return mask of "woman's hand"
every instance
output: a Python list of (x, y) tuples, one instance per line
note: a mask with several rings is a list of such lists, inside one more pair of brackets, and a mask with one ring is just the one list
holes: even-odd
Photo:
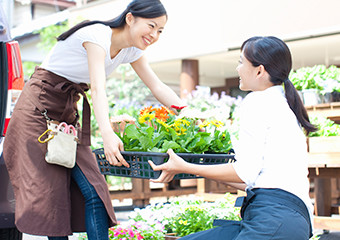
[(103, 137), (104, 153), (106, 158), (109, 162), (112, 165), (116, 166), (120, 166), (124, 165), (125, 167), (129, 167), (129, 165), (123, 157), (120, 152), (120, 151), (124, 151), (124, 148), (123, 143), (119, 137), (112, 131), (111, 133), (111, 131), (106, 133), (101, 137)]
[(155, 165), (151, 160), (148, 161), (154, 171), (163, 171), (158, 179), (150, 179), (150, 181), (155, 182), (170, 182), (176, 174), (180, 173), (184, 173), (185, 168), (186, 170), (189, 164), (176, 154), (174, 153), (172, 149), (170, 149), (166, 152), (169, 154), (169, 158), (167, 162), (163, 164), (159, 165)]

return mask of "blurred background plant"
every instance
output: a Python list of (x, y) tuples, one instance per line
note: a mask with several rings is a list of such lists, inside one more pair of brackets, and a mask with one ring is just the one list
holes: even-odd
[[(240, 104), (242, 100), (242, 97), (235, 98), (228, 95), (223, 91), (220, 95), (215, 92), (211, 94), (211, 91), (209, 87), (201, 86), (196, 86), (196, 90), (192, 91), (193, 92), (187, 94), (185, 99), (182, 99), (187, 107), (184, 111), (185, 115), (194, 115), (199, 118), (208, 120), (211, 119), (215, 119), (221, 121), (225, 123), (231, 119), (233, 119), (233, 114), (235, 110)], [(190, 114), (191, 110), (194, 113)]]
[(340, 125), (335, 123), (335, 122), (325, 117), (317, 116), (319, 117), (310, 117), (310, 119), (311, 123), (316, 125), (318, 127), (318, 131), (314, 132), (309, 133), (309, 137), (319, 137), (336, 136), (340, 136)]
[[(40, 30), (33, 32), (33, 34), (38, 34), (40, 38), (40, 42), (37, 44), (37, 48), (45, 53), (49, 52), (54, 46), (56, 44), (57, 40), (57, 36), (58, 36), (65, 31), (69, 29), (70, 25), (71, 25), (68, 20), (65, 21), (55, 25), (51, 25)], [(29, 79), (29, 77), (33, 74), (35, 67), (41, 64), (40, 62), (23, 61), (23, 68), (25, 79)], [(76, 21), (80, 22), (80, 18)]]
[(333, 92), (333, 91), (340, 92), (340, 68), (333, 65), (328, 67), (328, 68), (324, 65), (316, 65), (312, 67), (306, 67), (300, 68), (296, 70), (292, 70), (289, 75), (289, 78), (292, 82), (297, 90), (316, 89), (322, 94)]

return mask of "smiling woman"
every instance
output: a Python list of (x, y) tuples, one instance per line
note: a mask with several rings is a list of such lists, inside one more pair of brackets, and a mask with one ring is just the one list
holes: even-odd
[[(271, 37), (254, 37), (247, 40), (242, 44), (240, 62), (237, 68), (240, 78), (240, 89), (252, 91), (243, 100), (239, 110), (239, 123), (238, 140), (234, 139), (235, 162), (231, 163), (221, 164), (217, 167), (213, 165), (197, 165), (186, 162), (182, 157), (169, 150), (169, 160), (165, 163), (157, 166), (150, 161), (153, 170), (162, 172), (159, 178), (152, 182), (170, 182), (175, 175), (180, 173), (191, 174), (219, 181), (246, 191), (247, 195), (240, 203), (242, 220), (238, 222), (230, 221), (216, 221), (218, 227), (183, 237), (182, 240), (199, 240), (212, 239), (217, 240), (250, 239), (264, 240), (271, 239), (287, 239), (306, 240), (312, 236), (312, 226), (313, 208), (309, 195), (309, 188), (306, 137), (304, 133), (314, 132), (316, 129), (314, 125), (310, 123), (307, 113), (293, 85), (287, 77), (291, 69), (291, 53), (287, 46), (281, 39)], [(289, 171), (289, 178), (285, 175)]]
[[(23, 232), (35, 235), (48, 235), (50, 240), (64, 240), (75, 231), (86, 231), (90, 239), (108, 239), (108, 227), (117, 224), (104, 177), (101, 174), (90, 148), (90, 108), (85, 93), (90, 87), (95, 116), (103, 139), (105, 156), (112, 165), (128, 166), (120, 152), (124, 150), (123, 141), (112, 131), (108, 110), (108, 100), (106, 94), (106, 78), (118, 65), (129, 62), (141, 79), (161, 103), (169, 108), (173, 104), (179, 106), (183, 105), (179, 97), (155, 75), (143, 54), (144, 50), (157, 41), (167, 21), (167, 14), (160, 0), (133, 0), (119, 16), (107, 21), (84, 21), (59, 36), (57, 43), (40, 66), (35, 71), (22, 93), (14, 110), (4, 148), (5, 159), (17, 197), (16, 225)], [(46, 122), (51, 120), (71, 124), (77, 127), (77, 132), (81, 133), (76, 155), (76, 166), (71, 169), (45, 162), (46, 145), (37, 141), (38, 137), (47, 130)], [(80, 128), (77, 103), (80, 93), (84, 98), (82, 123)], [(20, 180), (16, 177), (20, 172)]]

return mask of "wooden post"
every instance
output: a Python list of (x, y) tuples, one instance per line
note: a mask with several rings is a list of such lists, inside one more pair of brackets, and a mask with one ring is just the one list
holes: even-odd
[(133, 205), (139, 207), (143, 207), (149, 204), (149, 197), (144, 196), (149, 194), (151, 192), (149, 183), (150, 184), (148, 179), (142, 179), (132, 178), (132, 194), (139, 197), (135, 199), (133, 199)]
[(181, 98), (185, 98), (187, 94), (192, 92), (199, 83), (199, 64), (198, 60), (195, 60), (185, 59), (183, 60), (182, 61), (182, 71), (180, 77), (180, 96)]
[(330, 216), (331, 214), (331, 179), (329, 178), (315, 178), (314, 181), (314, 187), (315, 207), (315, 215), (318, 216)]

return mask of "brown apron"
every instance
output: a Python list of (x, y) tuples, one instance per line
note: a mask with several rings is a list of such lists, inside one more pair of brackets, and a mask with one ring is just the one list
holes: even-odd
[(77, 84), (41, 68), (36, 68), (35, 72), (25, 86), (15, 107), (5, 138), (3, 155), (14, 190), (16, 201), (16, 210), (15, 215), (17, 228), (22, 232), (35, 235), (54, 236), (63, 236), (70, 235), (74, 232), (85, 232), (85, 210), (84, 199), (77, 185), (71, 178), (71, 169), (46, 163), (45, 156), (47, 149), (47, 145), (38, 142), (38, 137), (47, 129), (46, 120), (39, 109), (42, 105), (47, 111), (47, 116), (53, 120), (64, 121), (70, 124), (77, 124), (78, 119), (77, 102), (81, 93), (84, 97), (81, 142), (77, 147), (77, 157), (76, 162), (89, 181), (94, 187), (105, 205), (109, 218), (109, 226), (117, 224), (106, 182), (104, 177), (100, 172), (95, 158), (90, 148), (90, 110), (85, 93), (88, 88), (87, 84)]

